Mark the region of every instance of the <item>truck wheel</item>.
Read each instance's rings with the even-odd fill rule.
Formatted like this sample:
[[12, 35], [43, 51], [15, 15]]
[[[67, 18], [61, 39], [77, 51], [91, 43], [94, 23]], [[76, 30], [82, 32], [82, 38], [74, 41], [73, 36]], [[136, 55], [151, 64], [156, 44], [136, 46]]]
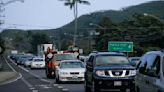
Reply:
[[52, 78], [50, 71], [47, 67], [46, 69], [46, 74], [47, 78]]

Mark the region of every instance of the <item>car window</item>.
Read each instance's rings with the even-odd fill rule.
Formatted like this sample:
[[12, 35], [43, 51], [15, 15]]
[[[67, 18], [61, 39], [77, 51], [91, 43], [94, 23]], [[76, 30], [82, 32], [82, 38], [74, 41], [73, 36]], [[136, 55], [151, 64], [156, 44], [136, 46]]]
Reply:
[[154, 61], [152, 65], [150, 66], [152, 67], [148, 67], [147, 72], [147, 74], [153, 77], [157, 77], [155, 76], [159, 75], [160, 69], [160, 56], [157, 56]]
[[142, 56], [141, 59], [139, 69], [139, 73], [144, 74], [146, 74], [147, 61], [147, 59], [149, 56], [149, 54], [146, 54]]
[[34, 59], [35, 62], [39, 62], [44, 60], [43, 59]]
[[115, 65], [126, 65], [130, 64], [127, 57], [123, 56], [97, 56], [96, 59], [96, 63], [95, 61], [96, 65], [104, 65], [108, 64]]
[[60, 64], [60, 68], [84, 68], [84, 66], [82, 62], [64, 62]]
[[147, 61], [147, 57], [148, 59], [149, 54], [146, 54], [142, 56], [140, 60], [141, 60], [139, 68], [140, 67], [144, 67], [144, 66]]
[[153, 54], [149, 54], [148, 58], [147, 56], [147, 60], [148, 64], [147, 62], [147, 68], [150, 69], [153, 67], [154, 67], [155, 64], [157, 59], [158, 59], [158, 58], [157, 54], [151, 53]]

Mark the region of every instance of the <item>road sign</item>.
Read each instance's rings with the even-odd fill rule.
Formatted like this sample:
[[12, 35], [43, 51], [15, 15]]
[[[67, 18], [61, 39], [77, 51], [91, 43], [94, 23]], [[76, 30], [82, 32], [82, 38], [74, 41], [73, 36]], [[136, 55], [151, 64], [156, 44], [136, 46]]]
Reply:
[[133, 52], [133, 42], [115, 42], [112, 41], [108, 42], [108, 51], [114, 51], [127, 52]]

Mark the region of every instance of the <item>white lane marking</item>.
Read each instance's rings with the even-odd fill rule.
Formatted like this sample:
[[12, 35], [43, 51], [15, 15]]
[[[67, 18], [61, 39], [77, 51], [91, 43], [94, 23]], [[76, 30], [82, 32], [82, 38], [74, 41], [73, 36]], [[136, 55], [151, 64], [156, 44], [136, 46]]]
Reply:
[[68, 92], [69, 90], [64, 88], [64, 89], [61, 90], [63, 91], [67, 91]]
[[[38, 92], [38, 90], [34, 90], [33, 89], [36, 89], [31, 85], [33, 84], [31, 84], [26, 80], [23, 78], [21, 73], [19, 73], [20, 75], [21, 76], [17, 79], [21, 78], [21, 80], [30, 88], [28, 89], [32, 89], [33, 90], [33, 92]], [[8, 67], [11, 67], [12, 70], [16, 72], [16, 70], [8, 63], [6, 59], [5, 58], [6, 63], [10, 66]], [[19, 66], [18, 67], [27, 72], [30, 72], [28, 70], [23, 67]], [[15, 64], [12, 60], [11, 62], [16, 65], [16, 62]]]
[[58, 84], [53, 84], [54, 87], [58, 86]]
[[16, 70], [10, 65], [6, 59], [6, 58], [3, 57], [8, 66], [12, 69], [13, 72], [16, 72]]
[[33, 90], [36, 88], [32, 87], [29, 89]]
[[25, 68], [21, 66], [18, 66], [18, 67], [27, 72], [28, 72], [30, 71]]
[[32, 90], [32, 92], [40, 92], [37, 90]]
[[14, 61], [9, 58], [8, 59], [15, 65], [17, 65]]
[[25, 68], [21, 66], [18, 66], [18, 67], [27, 72], [33, 76], [41, 80], [41, 81], [51, 83], [51, 82], [45, 79], [44, 79], [37, 75], [31, 72]]
[[3, 83], [2, 85], [11, 83], [16, 81], [21, 78], [22, 78], [21, 72], [20, 74], [19, 72], [19, 77], [18, 77], [15, 79], [14, 80]]
[[63, 89], [63, 86], [58, 86], [59, 89]]
[[50, 83], [51, 82], [45, 79], [40, 78], [42, 79], [39, 80]]
[[30, 88], [34, 87], [31, 85], [33, 84], [31, 84], [26, 80], [22, 77], [23, 78], [21, 78], [24, 83]]

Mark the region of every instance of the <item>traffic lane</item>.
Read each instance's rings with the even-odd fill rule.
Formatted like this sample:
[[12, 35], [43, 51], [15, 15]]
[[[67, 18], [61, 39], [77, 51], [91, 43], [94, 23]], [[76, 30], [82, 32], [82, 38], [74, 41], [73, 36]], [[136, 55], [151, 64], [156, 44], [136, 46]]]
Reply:
[[55, 79], [54, 78], [50, 79], [47, 78], [45, 73], [45, 69], [34, 69], [26, 68], [29, 72], [30, 73], [35, 76], [41, 79], [49, 82], [54, 84], [55, 83]]
[[[68, 92], [84, 92], [84, 83], [80, 82], [64, 82], [66, 83], [58, 84], [59, 85], [62, 87], [64, 87], [62, 88], [70, 91]], [[55, 79], [47, 79], [45, 74], [45, 70], [43, 69], [36, 69], [30, 70], [32, 69], [28, 68], [27, 69], [34, 74], [38, 75], [39, 77], [47, 80], [51, 82], [56, 84]]]
[[61, 90], [56, 87], [56, 85], [54, 85], [54, 84], [50, 82], [40, 78], [36, 76], [31, 73], [26, 69], [22, 68], [22, 66], [17, 66], [16, 64], [12, 63], [11, 64], [11, 65], [15, 70], [16, 71], [22, 74], [22, 79], [21, 77], [22, 83], [18, 85], [24, 84], [23, 83], [27, 85], [28, 88], [32, 90], [32, 92], [63, 92]]
[[71, 92], [84, 92], [84, 84], [79, 83], [77, 82], [78, 83], [72, 82], [74, 83], [70, 82], [72, 83], [64, 83], [59, 85], [63, 86], [63, 88], [67, 89]]

